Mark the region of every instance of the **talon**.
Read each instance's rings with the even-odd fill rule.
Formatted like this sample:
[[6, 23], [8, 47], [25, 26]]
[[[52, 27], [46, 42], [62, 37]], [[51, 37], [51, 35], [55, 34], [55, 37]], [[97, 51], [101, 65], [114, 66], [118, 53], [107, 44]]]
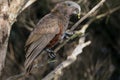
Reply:
[[67, 30], [65, 33], [69, 35], [72, 35], [76, 32], [69, 30]]
[[71, 38], [69, 37], [71, 36], [76, 32], [68, 30], [63, 34], [64, 35], [60, 38], [65, 39]]
[[46, 49], [46, 51], [47, 51], [50, 58], [53, 59], [57, 56], [56, 55], [52, 49]]

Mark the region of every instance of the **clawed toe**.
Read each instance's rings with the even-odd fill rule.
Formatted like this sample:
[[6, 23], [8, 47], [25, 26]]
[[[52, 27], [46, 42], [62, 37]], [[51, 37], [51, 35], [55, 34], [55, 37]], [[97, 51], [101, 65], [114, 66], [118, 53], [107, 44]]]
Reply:
[[71, 37], [69, 36], [72, 36], [74, 33], [74, 31], [67, 30], [64, 34], [63, 33], [62, 39], [66, 39], [65, 38], [67, 39]]
[[53, 59], [57, 56], [56, 55], [52, 49], [46, 49], [46, 51], [47, 51], [50, 58]]

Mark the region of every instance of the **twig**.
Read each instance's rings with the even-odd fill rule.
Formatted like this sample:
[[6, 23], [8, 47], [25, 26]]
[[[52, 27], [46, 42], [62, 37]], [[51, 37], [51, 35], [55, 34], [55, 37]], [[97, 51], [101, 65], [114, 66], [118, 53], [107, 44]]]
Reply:
[[99, 19], [108, 15], [113, 13], [114, 12], [115, 12], [120, 9], [120, 6], [119, 6], [117, 7], [116, 7], [112, 9], [107, 12], [104, 13], [97, 16], [96, 15], [96, 19]]
[[94, 7], [83, 17], [75, 24], [74, 24], [70, 30], [74, 30], [78, 25], [88, 17], [94, 12], [102, 5], [103, 5], [103, 3], [107, 0], [102, 0]]

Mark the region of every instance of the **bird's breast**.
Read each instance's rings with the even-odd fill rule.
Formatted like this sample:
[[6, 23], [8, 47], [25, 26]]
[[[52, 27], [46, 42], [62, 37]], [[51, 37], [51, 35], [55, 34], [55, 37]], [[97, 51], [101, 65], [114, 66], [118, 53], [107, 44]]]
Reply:
[[60, 40], [62, 35], [64, 32], [63, 25], [61, 24], [59, 24], [59, 30], [58, 34], [55, 35], [55, 36], [50, 42], [47, 46], [47, 48], [51, 48]]

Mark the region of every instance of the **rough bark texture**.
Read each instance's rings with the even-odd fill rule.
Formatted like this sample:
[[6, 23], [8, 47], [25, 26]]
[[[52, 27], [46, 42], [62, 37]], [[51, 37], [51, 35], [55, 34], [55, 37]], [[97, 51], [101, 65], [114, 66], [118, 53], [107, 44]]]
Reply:
[[6, 22], [8, 21], [1, 18], [0, 21], [0, 76], [1, 74], [1, 70], [3, 69], [6, 55], [7, 48], [8, 40], [8, 36], [10, 32], [10, 28], [9, 30], [10, 26], [8, 22]]
[[4, 65], [6, 54], [7, 49], [8, 39], [10, 31], [10, 25], [8, 21], [8, 13], [7, 15], [8, 8], [6, 7], [8, 7], [7, 3], [4, 2], [3, 5], [0, 5], [0, 74], [1, 76], [1, 72], [4, 66]]
[[5, 60], [7, 48], [9, 35], [10, 33], [11, 27], [12, 25], [16, 20], [17, 15], [22, 11], [22, 9], [24, 6], [29, 0], [12, 0], [10, 3], [9, 0], [3, 0], [1, 1], [0, 2], [0, 76], [2, 72], [2, 70], [4, 67]]

